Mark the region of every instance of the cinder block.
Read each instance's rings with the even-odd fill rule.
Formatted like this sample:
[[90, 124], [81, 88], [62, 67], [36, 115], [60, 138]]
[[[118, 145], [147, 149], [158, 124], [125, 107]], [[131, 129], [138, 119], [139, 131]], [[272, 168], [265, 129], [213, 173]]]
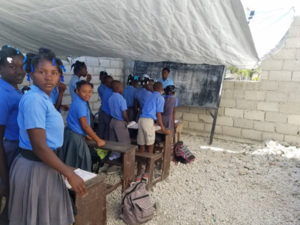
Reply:
[[248, 85], [249, 85], [249, 82], [245, 81], [235, 81], [234, 85], [234, 89], [237, 90], [246, 90]]
[[[288, 102], [299, 103], [300, 103], [300, 90], [296, 92], [290, 92], [288, 98]], [[300, 87], [300, 84], [299, 85]]]
[[243, 90], [234, 90], [233, 95], [233, 99], [244, 99], [245, 95], [245, 91]]
[[291, 115], [289, 116], [288, 117], [288, 123], [291, 124], [296, 125], [300, 125], [300, 115]]
[[219, 125], [221, 125], [230, 126], [228, 127], [233, 126], [233, 119], [229, 117], [219, 116], [217, 118], [217, 124]]
[[186, 111], [183, 115], [183, 120], [188, 121], [198, 122], [199, 121], [198, 116], [198, 114], [190, 113], [186, 113]]
[[183, 113], [181, 112], [176, 111], [176, 112], [175, 116], [177, 120], [182, 120], [183, 116]]
[[273, 57], [275, 59], [295, 59], [296, 57], [296, 49], [288, 49], [282, 48], [281, 50], [271, 57]]
[[252, 100], [263, 101], [265, 98], [265, 92], [261, 91], [245, 91], [245, 99], [248, 100]]
[[262, 71], [260, 75], [262, 81], [263, 80], [268, 80], [269, 78], [269, 71]]
[[292, 25], [289, 30], [288, 33], [288, 38], [295, 37], [300, 37], [300, 26], [298, 26]]
[[253, 120], [244, 119], [236, 118], [234, 120], [234, 127], [247, 128], [253, 128]]
[[298, 37], [289, 37], [285, 42], [285, 48], [290, 48], [294, 49], [296, 48], [300, 48], [300, 42]]
[[271, 90], [278, 90], [278, 81], [264, 80], [262, 81], [261, 82], [260, 89], [263, 90], [269, 91], [269, 90], [273, 91]]
[[63, 105], [70, 105], [72, 101], [72, 100], [70, 95], [66, 95], [66, 93], [63, 97], [62, 102]]
[[189, 122], [189, 128], [192, 129], [202, 131], [204, 131], [204, 123], [194, 122]]
[[275, 124], [270, 122], [260, 122], [254, 121], [254, 129], [257, 130], [261, 131], [274, 132], [275, 130]]
[[299, 91], [299, 82], [291, 81], [282, 81], [280, 82], [279, 83], [279, 88], [277, 88], [281, 91], [280, 92], [290, 93], [291, 92], [295, 92]]
[[256, 110], [257, 108], [257, 101], [243, 100], [236, 100], [237, 104], [237, 108], [240, 109]]
[[285, 93], [284, 92], [268, 91], [266, 94], [266, 102], [286, 102], [288, 98], [288, 95]]
[[285, 135], [284, 140], [286, 142], [293, 145], [299, 145], [300, 143], [300, 136], [295, 136]]
[[95, 102], [99, 101], [99, 96], [97, 94], [93, 94], [90, 99], [89, 102]]
[[228, 80], [224, 80], [223, 84], [223, 88], [224, 90], [227, 89], [233, 89], [234, 87], [234, 85], [235, 81]]
[[206, 114], [206, 109], [205, 109], [198, 107], [190, 107], [189, 112], [193, 113]]
[[118, 60], [112, 59], [110, 64], [112, 68], [122, 68], [122, 66], [120, 60]]
[[279, 123], [275, 125], [275, 129], [277, 133], [283, 134], [294, 135], [298, 135], [300, 131], [300, 130], [299, 126], [289, 124], [285, 123]]
[[263, 132], [263, 139], [264, 141], [273, 140], [278, 141], [282, 141], [284, 140], [284, 136], [283, 134], [279, 134], [274, 132], [270, 133], [266, 132]]
[[225, 99], [222, 98], [220, 104], [220, 106], [229, 107], [235, 107], [236, 105], [236, 103], [234, 99], [227, 99], [223, 98]]
[[[220, 126], [216, 125], [215, 128], [215, 134], [222, 134], [223, 133], [222, 126]], [[210, 135], [211, 130], [212, 128], [212, 124], [205, 124], [205, 131]]]
[[225, 114], [225, 108], [221, 106], [220, 106], [218, 110], [218, 116], [224, 116]]
[[244, 111], [239, 109], [227, 108], [225, 108], [225, 116], [234, 117], [243, 118]]
[[92, 106], [93, 110], [98, 111], [99, 111], [100, 105], [101, 107], [101, 103], [102, 102], [98, 101], [93, 103], [93, 108]]
[[227, 89], [227, 90], [222, 91], [222, 98], [231, 99], [233, 98], [233, 90], [231, 90]]
[[199, 121], [200, 121], [204, 123], [212, 123], [213, 121], [213, 120], [212, 116], [204, 114], [200, 114], [198, 115], [199, 117]]
[[278, 103], [272, 102], [258, 102], [257, 107], [258, 110], [265, 111], [270, 111], [277, 112], [279, 111], [279, 107]]
[[270, 71], [269, 74], [269, 80], [282, 81], [290, 81], [292, 76], [291, 77], [291, 72], [289, 71]]
[[289, 103], [281, 103], [279, 106], [279, 108], [280, 112], [284, 113], [295, 114], [300, 114], [300, 103], [291, 103], [287, 102]]
[[[299, 60], [300, 58], [300, 49], [297, 49], [296, 52], [296, 59]], [[299, 38], [300, 36], [300, 29], [299, 31]], [[299, 25], [299, 27], [300, 27], [300, 26]]]
[[242, 129], [242, 137], [253, 140], [256, 140], [261, 141], [262, 139], [262, 132], [248, 129]]
[[190, 108], [186, 106], [180, 106], [176, 108], [176, 111], [181, 112], [189, 112], [190, 110]]
[[281, 60], [269, 58], [269, 59], [264, 60], [261, 65], [262, 70], [280, 70], [282, 69], [283, 61], [284, 60]]
[[[293, 71], [296, 70], [300, 70], [300, 60], [285, 60], [283, 67], [283, 70], [289, 70]], [[299, 42], [300, 44], [300, 41], [298, 41]]]
[[87, 66], [91, 66], [98, 67], [99, 65], [99, 58], [95, 57], [88, 57], [87, 55], [86, 60], [86, 62]]
[[287, 122], [287, 115], [285, 114], [280, 113], [276, 112], [266, 112], [266, 121], [275, 122], [280, 122], [284, 123]]
[[110, 62], [110, 60], [102, 58], [100, 58], [100, 63], [101, 67], [107, 68], [111, 67]]
[[[300, 81], [300, 72], [293, 71], [292, 77], [292, 81]], [[300, 60], [300, 57], [299, 58]]]
[[225, 135], [237, 137], [241, 137], [241, 128], [237, 128], [233, 127], [223, 126], [223, 135]]
[[244, 118], [252, 120], [255, 120], [264, 121], [265, 113], [266, 112], [260, 111], [245, 111], [244, 114]]

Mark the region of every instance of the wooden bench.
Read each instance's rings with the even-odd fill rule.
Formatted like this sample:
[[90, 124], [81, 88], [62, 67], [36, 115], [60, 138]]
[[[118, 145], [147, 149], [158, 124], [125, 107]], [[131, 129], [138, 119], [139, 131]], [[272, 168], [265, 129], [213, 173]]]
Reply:
[[77, 209], [77, 214], [75, 217], [75, 225], [106, 225], [106, 193], [105, 189], [104, 178], [98, 175], [98, 176], [86, 182], [86, 187], [88, 192], [84, 197], [76, 196], [75, 202]]
[[181, 121], [179, 121], [175, 124], [177, 124], [177, 127], [175, 129], [175, 133], [173, 143], [175, 144], [179, 141], [181, 140], [181, 135], [183, 128], [183, 122]]
[[[101, 147], [101, 149], [108, 150], [113, 152], [117, 152], [122, 154], [122, 177], [121, 182], [111, 185], [107, 184], [106, 189], [106, 193], [108, 194], [114, 190], [119, 186], [122, 185], [122, 191], [123, 191], [128, 187], [130, 186], [130, 183], [134, 181], [135, 175], [135, 154], [137, 147], [138, 146], [133, 145], [116, 142], [110, 141], [106, 141], [105, 145]], [[98, 148], [96, 142], [94, 141], [88, 140], [86, 141], [89, 147], [93, 147]]]

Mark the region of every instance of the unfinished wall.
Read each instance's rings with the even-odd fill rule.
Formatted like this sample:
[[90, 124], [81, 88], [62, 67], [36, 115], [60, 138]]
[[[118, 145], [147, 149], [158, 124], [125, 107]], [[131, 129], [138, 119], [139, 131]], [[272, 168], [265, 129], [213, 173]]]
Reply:
[[[262, 80], [258, 82], [232, 81], [224, 81], [222, 96], [216, 128], [216, 137], [235, 140], [242, 139], [260, 141], [271, 139], [296, 144], [300, 144], [300, 18], [296, 18], [289, 32], [288, 37], [280, 51], [262, 62]], [[211, 128], [212, 120], [210, 115], [204, 110], [198, 108], [186, 107], [182, 107], [178, 109], [177, 118], [182, 119], [185, 125], [186, 131], [196, 131], [202, 135], [208, 136]]]

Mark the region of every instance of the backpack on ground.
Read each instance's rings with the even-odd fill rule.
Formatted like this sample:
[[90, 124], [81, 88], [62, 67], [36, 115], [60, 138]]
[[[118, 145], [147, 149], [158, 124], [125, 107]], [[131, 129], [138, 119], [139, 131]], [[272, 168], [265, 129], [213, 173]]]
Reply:
[[148, 193], [146, 189], [146, 183], [142, 181], [143, 182], [138, 182], [132, 183], [130, 187], [125, 190], [122, 195], [122, 199], [121, 212], [120, 218], [127, 224], [131, 225], [135, 225], [140, 224], [146, 222], [152, 218], [154, 214], [154, 208]]
[[188, 163], [192, 162], [195, 158], [195, 157], [189, 150], [186, 146], [184, 146], [182, 141], [180, 141], [176, 143], [174, 147], [174, 152], [175, 160], [185, 164]]

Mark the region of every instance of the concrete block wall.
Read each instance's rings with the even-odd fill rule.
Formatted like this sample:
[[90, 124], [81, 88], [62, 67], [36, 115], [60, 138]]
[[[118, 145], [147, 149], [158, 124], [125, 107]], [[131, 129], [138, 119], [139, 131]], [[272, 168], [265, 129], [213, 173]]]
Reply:
[[[215, 132], [215, 136], [223, 139], [263, 141], [271, 139], [292, 144], [300, 144], [300, 16], [294, 22], [289, 32], [288, 37], [281, 49], [270, 57], [262, 62], [262, 80], [257, 82], [245, 81], [224, 81], [222, 95]], [[177, 111], [177, 118], [183, 120], [186, 131], [195, 131], [201, 135], [209, 136], [212, 122], [212, 118], [207, 111], [199, 108], [189, 107], [180, 107]]]

